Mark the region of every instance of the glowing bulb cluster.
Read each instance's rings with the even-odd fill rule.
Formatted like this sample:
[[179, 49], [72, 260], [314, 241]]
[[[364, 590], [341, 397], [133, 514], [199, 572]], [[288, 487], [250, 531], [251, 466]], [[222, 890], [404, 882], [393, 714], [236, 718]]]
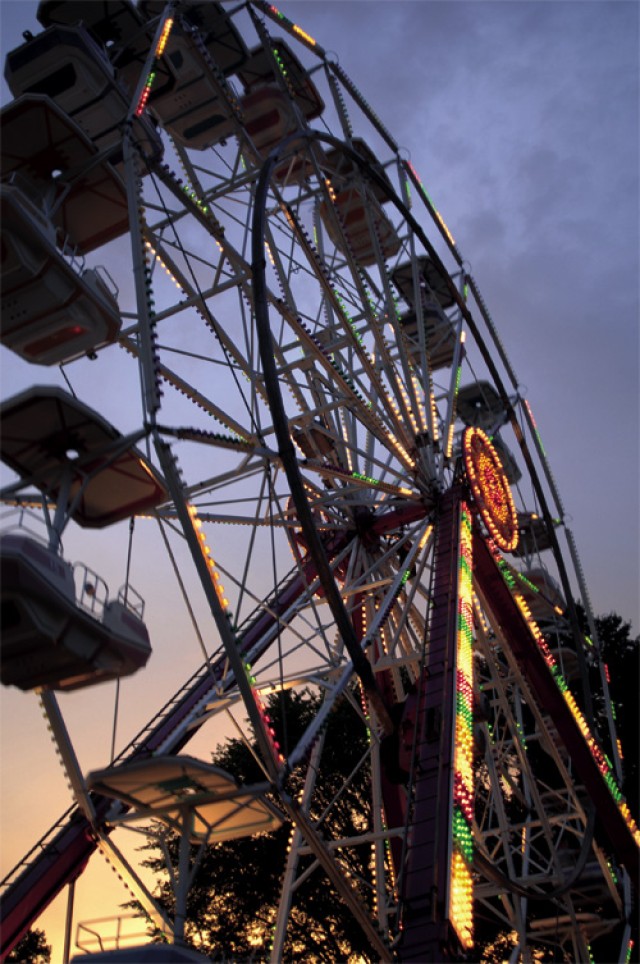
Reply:
[[276, 48], [273, 49], [273, 54], [279, 69], [285, 80], [288, 76], [288, 72], [285, 67], [280, 51]]
[[[412, 368], [410, 376], [415, 397], [419, 400], [424, 400], [424, 395], [421, 384], [416, 377]], [[419, 404], [417, 414], [419, 421], [419, 430], [423, 431], [425, 427], [424, 420], [422, 416], [422, 408]]]
[[211, 581], [221, 606], [225, 611], [227, 615], [231, 615], [229, 608], [229, 601], [226, 597], [224, 587], [220, 581], [220, 577], [214, 560], [211, 554], [211, 550], [207, 544], [202, 521], [199, 517], [197, 508], [191, 504], [187, 504], [187, 509], [191, 522], [194, 531], [200, 544], [200, 548], [208, 569]]
[[263, 722], [270, 749], [276, 763], [279, 764], [284, 764], [284, 758], [281, 753], [281, 749], [273, 724], [272, 720], [268, 713], [257, 688], [257, 682], [250, 664], [245, 661], [244, 666], [247, 679], [250, 685], [252, 695]]
[[414, 434], [418, 435], [418, 426], [414, 415], [413, 406], [411, 401], [401, 379], [398, 379], [397, 385], [406, 407], [407, 412], [413, 429]]
[[312, 47], [316, 46], [317, 42], [300, 27], [287, 18], [286, 16], [273, 5], [269, 3], [268, 10], [283, 23], [295, 34]]
[[431, 429], [434, 445], [437, 445], [439, 440], [438, 417], [438, 411], [430, 373], [429, 371], [429, 383], [430, 387], [429, 392], [429, 402], [431, 422]]
[[451, 868], [451, 888], [449, 916], [452, 924], [464, 949], [470, 949], [473, 945], [473, 919], [472, 914], [473, 892], [473, 883], [471, 873], [464, 858], [460, 853], [454, 852], [452, 857]]
[[450, 243], [455, 247], [456, 243], [449, 229], [428, 193], [414, 167], [410, 162], [406, 162], [407, 166], [410, 170], [414, 177], [436, 218], [437, 219]]
[[[462, 374], [462, 358], [457, 367], [454, 384], [451, 417], [445, 448], [445, 458], [450, 459], [452, 455], [455, 422], [457, 407], [457, 402]], [[464, 342], [466, 333], [462, 330], [460, 340], [461, 346]]]
[[546, 453], [543, 445], [541, 439], [539, 431], [530, 406], [529, 402], [525, 398], [524, 404], [528, 413], [540, 450], [546, 458]]
[[276, 263], [269, 243], [265, 240], [264, 245], [265, 243], [265, 249], [268, 255], [270, 262], [273, 267], [276, 267]]
[[309, 44], [312, 47], [316, 46], [316, 41], [308, 34], [301, 28], [297, 25], [293, 24], [292, 28], [294, 33]]
[[473, 599], [472, 576], [472, 535], [470, 512], [463, 502], [461, 510], [460, 545], [458, 565], [458, 621], [456, 647], [456, 698], [455, 739], [453, 763], [454, 775], [452, 833], [452, 851], [450, 874], [449, 918], [463, 947], [467, 949], [473, 946], [473, 889], [470, 869], [473, 857], [472, 825], [474, 804], [473, 727]]
[[161, 266], [167, 276], [181, 293], [185, 293], [182, 286], [175, 276], [149, 241], [145, 241], [145, 245], [146, 247]]
[[503, 551], [511, 551], [516, 548], [519, 536], [517, 514], [507, 477], [497, 452], [485, 432], [476, 427], [468, 427], [464, 432], [462, 445], [466, 471], [473, 495], [483, 520], [492, 538]]
[[374, 478], [355, 471], [351, 473], [353, 478], [358, 479], [377, 486], [380, 482]]
[[135, 116], [140, 117], [146, 106], [150, 93], [152, 87], [156, 77], [156, 69], [158, 62], [164, 51], [174, 22], [172, 18], [168, 18], [165, 23], [155, 51], [151, 69], [146, 81], [135, 110]]

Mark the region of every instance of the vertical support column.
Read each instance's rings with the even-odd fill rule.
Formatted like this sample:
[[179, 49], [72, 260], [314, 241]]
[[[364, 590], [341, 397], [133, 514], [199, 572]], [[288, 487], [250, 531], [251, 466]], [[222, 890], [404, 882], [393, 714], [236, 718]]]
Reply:
[[471, 827], [473, 805], [472, 670], [471, 521], [458, 486], [444, 496], [439, 521], [433, 608], [428, 655], [415, 706], [417, 717], [416, 773], [406, 857], [402, 872], [402, 934], [398, 949], [399, 961], [439, 962], [464, 959], [465, 950], [472, 946]]
[[473, 893], [471, 871], [473, 852], [472, 828], [474, 803], [473, 728], [473, 645], [472, 522], [469, 510], [465, 503], [461, 503], [458, 566], [458, 620], [456, 646], [455, 720], [453, 766], [454, 774], [452, 828], [452, 847], [449, 888], [448, 917], [465, 951], [473, 946]]
[[69, 964], [70, 958], [72, 935], [73, 915], [75, 891], [75, 880], [71, 880], [68, 886], [67, 906], [65, 922], [65, 933], [63, 955], [63, 964]]

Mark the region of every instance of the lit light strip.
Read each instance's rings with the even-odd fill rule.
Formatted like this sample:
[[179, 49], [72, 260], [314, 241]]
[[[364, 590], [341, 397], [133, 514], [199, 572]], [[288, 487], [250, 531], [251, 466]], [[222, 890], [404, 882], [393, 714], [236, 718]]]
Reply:
[[410, 162], [406, 162], [417, 182], [422, 192], [451, 244], [456, 248], [456, 243], [449, 229], [428, 193], [414, 167]]
[[412, 403], [401, 379], [398, 379], [397, 386], [404, 402], [407, 412], [414, 434], [418, 435], [418, 426], [414, 416]]
[[451, 416], [445, 449], [445, 458], [450, 459], [452, 455], [454, 433], [457, 409], [457, 403], [462, 374], [463, 350], [463, 346], [466, 339], [466, 333], [463, 329], [460, 334], [460, 347], [461, 345], [460, 359], [457, 367], [453, 391]]
[[496, 550], [492, 549], [497, 564], [505, 581], [511, 590], [515, 601], [525, 619], [542, 655], [576, 722], [588, 746], [593, 758], [637, 845], [640, 846], [640, 830], [634, 820], [615, 779], [611, 762], [596, 741], [583, 714], [578, 705], [549, 647], [532, 615], [524, 598], [518, 590], [515, 579], [505, 562]]
[[165, 23], [155, 51], [150, 71], [135, 110], [135, 116], [140, 117], [146, 106], [150, 93], [152, 87], [156, 77], [156, 69], [158, 62], [164, 51], [174, 22], [173, 18], [168, 18]]
[[439, 427], [438, 412], [430, 370], [429, 373], [429, 402], [431, 417], [432, 440], [434, 445], [437, 445], [439, 440]]
[[294, 32], [305, 41], [312, 46], [316, 47], [316, 41], [308, 34], [297, 25], [293, 23], [292, 28]]
[[265, 243], [265, 249], [268, 255], [271, 264], [275, 269], [276, 264], [269, 242], [265, 240], [264, 245]]
[[208, 213], [209, 210], [207, 205], [201, 200], [193, 189], [189, 186], [185, 184], [182, 187], [183, 192], [190, 198], [203, 213]]
[[273, 724], [272, 720], [268, 713], [257, 688], [257, 682], [251, 666], [248, 662], [243, 662], [246, 675], [257, 708], [263, 721], [268, 740], [269, 746], [276, 764], [281, 765], [285, 763]]
[[450, 871], [449, 909], [448, 916], [464, 950], [473, 947], [473, 885], [471, 873], [473, 854], [472, 824], [474, 803], [473, 730], [473, 601], [472, 574], [472, 534], [470, 513], [466, 503], [461, 503], [460, 550], [458, 565], [458, 608], [455, 739], [453, 764], [454, 776], [452, 830], [452, 851]]
[[200, 543], [201, 551], [210, 573], [210, 578], [219, 601], [227, 616], [231, 616], [231, 612], [229, 608], [229, 601], [225, 595], [224, 588], [220, 582], [220, 576], [208, 545], [207, 546], [206, 537], [202, 529], [203, 524], [198, 515], [198, 509], [193, 505], [187, 502], [187, 509], [193, 529]]
[[170, 280], [171, 280], [181, 293], [186, 294], [185, 290], [175, 276], [168, 267], [160, 255], [149, 241], [145, 239], [145, 246], [151, 253], [161, 266]]
[[165, 23], [155, 51], [154, 57], [157, 58], [161, 57], [163, 53], [174, 22], [173, 18], [168, 18]]
[[273, 5], [269, 5], [268, 9], [281, 21], [289, 27], [299, 37], [313, 47], [317, 46], [317, 42], [300, 27], [291, 21], [280, 11]]
[[285, 67], [282, 58], [278, 49], [274, 47], [273, 51], [274, 57], [281, 73], [285, 79], [288, 77], [288, 72]]
[[546, 452], [542, 442], [538, 428], [529, 403], [525, 398], [524, 400], [524, 404], [529, 415], [534, 431], [537, 440], [542, 453], [546, 458]]
[[483, 520], [493, 540], [503, 551], [512, 551], [518, 544], [519, 534], [517, 513], [506, 474], [496, 451], [485, 432], [476, 426], [469, 426], [464, 430], [462, 446], [467, 477]]
[[335, 205], [337, 198], [335, 191], [329, 178], [325, 178], [325, 184], [327, 188], [331, 200]]

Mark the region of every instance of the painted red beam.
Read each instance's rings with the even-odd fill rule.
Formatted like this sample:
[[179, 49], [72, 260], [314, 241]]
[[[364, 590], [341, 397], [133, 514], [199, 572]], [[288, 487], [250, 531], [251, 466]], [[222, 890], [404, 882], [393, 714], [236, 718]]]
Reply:
[[537, 642], [503, 578], [490, 550], [481, 536], [474, 532], [473, 549], [475, 578], [483, 597], [483, 601], [498, 623], [523, 675], [535, 694], [539, 704], [549, 714], [594, 805], [620, 864], [624, 866], [637, 887], [639, 866], [639, 850], [630, 827], [608, 787], [574, 716], [555, 680]]
[[423, 519], [433, 510], [433, 506], [422, 502], [412, 502], [408, 500], [405, 505], [383, 512], [376, 516], [370, 530], [377, 535], [383, 535], [397, 530], [416, 521]]

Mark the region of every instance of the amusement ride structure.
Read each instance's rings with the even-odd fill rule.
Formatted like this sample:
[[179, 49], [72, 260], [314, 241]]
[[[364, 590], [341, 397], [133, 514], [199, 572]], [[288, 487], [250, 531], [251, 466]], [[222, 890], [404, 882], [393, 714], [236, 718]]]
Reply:
[[[180, 961], [196, 958], [183, 942], [190, 839], [206, 844], [291, 825], [266, 954], [282, 961], [301, 872], [323, 874], [370, 944], [372, 960], [425, 961], [470, 960], [483, 933], [511, 933], [514, 960], [531, 961], [534, 945], [555, 948], [561, 960], [597, 960], [600, 946], [628, 959], [640, 834], [620, 789], [623, 773], [607, 677], [573, 538], [532, 414], [476, 282], [416, 171], [342, 67], [311, 36], [268, 3], [46, 0], [37, 7], [42, 30], [6, 56], [6, 78], [14, 98], [2, 112], [2, 345], [33, 366], [35, 386], [1, 402], [0, 454], [11, 475], [1, 494], [10, 521], [0, 537], [2, 584], [1, 680], [40, 698], [76, 801], [5, 879], [2, 894], [2, 953], [9, 951], [55, 897], [76, 880], [97, 849], [116, 867]], [[116, 597], [91, 568], [71, 565], [63, 553], [66, 532], [134, 525], [158, 527], [190, 623], [179, 639], [179, 669], [192, 658], [189, 677], [120, 753], [82, 773], [63, 714], [75, 691], [129, 676], [152, 681], [157, 650], [150, 613], [128, 581]], [[329, 812], [317, 812], [314, 796], [330, 714], [340, 700], [369, 728], [368, 749], [357, 768], [366, 772], [370, 799], [356, 838], [335, 837]], [[175, 920], [168, 920], [116, 841], [139, 819], [181, 833]], [[215, 731], [230, 712], [259, 759], [264, 781], [250, 785], [184, 751], [195, 733]], [[127, 425], [115, 426], [72, 386], [108, 359], [127, 398]], [[273, 731], [266, 698], [288, 691], [320, 695], [316, 717], [295, 745]], [[370, 848], [369, 877], [355, 880], [349, 870], [349, 848]], [[59, 385], [38, 386], [38, 366], [61, 366]], [[103, 959], [139, 961], [141, 952], [123, 948]], [[154, 944], [147, 959], [165, 960], [166, 944]]]

